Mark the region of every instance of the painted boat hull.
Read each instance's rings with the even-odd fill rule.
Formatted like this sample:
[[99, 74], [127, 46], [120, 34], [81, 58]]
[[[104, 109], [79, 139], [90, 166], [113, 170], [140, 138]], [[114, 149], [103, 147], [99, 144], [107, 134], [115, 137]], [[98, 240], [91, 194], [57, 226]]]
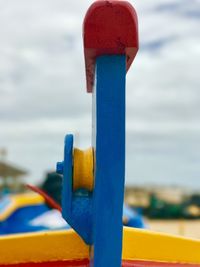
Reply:
[[[89, 267], [89, 248], [73, 230], [69, 230], [67, 231], [43, 232], [31, 234], [18, 235], [14, 235], [0, 238], [0, 267], [6, 266], [10, 267], [14, 266], [29, 267], [33, 266], [44, 267], [65, 267]], [[156, 233], [146, 230], [136, 229], [124, 227], [123, 238], [123, 251], [122, 256], [123, 262], [122, 267], [144, 267], [148, 266], [153, 267], [190, 267], [188, 266], [200, 267], [200, 241], [196, 240], [173, 236], [164, 234]], [[112, 248], [110, 250], [112, 254]]]

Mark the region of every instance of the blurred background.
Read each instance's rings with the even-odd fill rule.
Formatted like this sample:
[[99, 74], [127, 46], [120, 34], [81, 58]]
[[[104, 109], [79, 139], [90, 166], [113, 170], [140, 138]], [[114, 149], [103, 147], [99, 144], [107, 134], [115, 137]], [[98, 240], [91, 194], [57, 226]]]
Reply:
[[[126, 202], [133, 207], [141, 209], [144, 215], [150, 219], [147, 223], [152, 229], [196, 237], [200, 238], [200, 224], [198, 220], [186, 222], [185, 219], [200, 219], [200, 76], [200, 0], [130, 0], [136, 9], [139, 17], [140, 50], [127, 76], [127, 93], [126, 188]], [[82, 39], [82, 22], [87, 9], [93, 1], [45, 0], [0, 0], [0, 183], [2, 195], [11, 192], [20, 192], [24, 190], [23, 183], [42, 184], [49, 171], [55, 171], [55, 163], [63, 158], [63, 141], [66, 133], [75, 133], [75, 146], [85, 148], [90, 147], [91, 131], [91, 95], [86, 94], [84, 61]], [[163, 223], [168, 218], [168, 222]]]

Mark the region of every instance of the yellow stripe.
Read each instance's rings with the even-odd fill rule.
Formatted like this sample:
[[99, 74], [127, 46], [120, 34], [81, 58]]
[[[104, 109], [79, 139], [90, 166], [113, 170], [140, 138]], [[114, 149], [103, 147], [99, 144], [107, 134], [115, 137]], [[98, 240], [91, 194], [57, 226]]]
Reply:
[[[27, 262], [40, 262], [62, 260], [71, 260], [89, 258], [89, 248], [73, 230], [69, 230], [67, 231], [45, 232], [34, 234], [18, 235], [0, 238], [0, 264], [7, 264]], [[200, 241], [156, 233], [150, 231], [133, 229], [129, 228], [124, 228], [123, 253], [123, 260], [138, 260], [164, 262], [171, 262], [200, 264]]]
[[44, 203], [44, 201], [43, 197], [38, 194], [32, 193], [28, 193], [26, 194], [22, 194], [10, 196], [10, 203], [5, 211], [0, 214], [0, 221], [2, 221], [8, 218], [16, 209], [27, 206], [32, 205], [36, 205]]

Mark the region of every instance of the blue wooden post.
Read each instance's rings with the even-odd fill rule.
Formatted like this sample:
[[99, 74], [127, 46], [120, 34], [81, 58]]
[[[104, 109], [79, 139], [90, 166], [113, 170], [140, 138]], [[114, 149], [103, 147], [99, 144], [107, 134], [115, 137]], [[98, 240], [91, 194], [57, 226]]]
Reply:
[[[62, 213], [64, 218], [91, 248], [90, 263], [90, 267], [121, 267], [122, 241], [123, 228], [122, 219], [124, 191], [125, 159], [125, 85], [126, 73], [134, 59], [138, 49], [138, 40], [137, 17], [136, 12], [130, 4], [124, 1], [108, 0], [110, 1], [98, 0], [89, 8], [84, 21], [84, 49], [86, 68], [87, 91], [92, 92], [93, 102], [93, 130], [92, 137], [94, 168], [94, 187], [92, 192], [86, 188], [80, 188], [74, 192], [73, 187], [73, 169], [73, 135], [67, 135], [65, 140], [64, 161], [57, 164], [57, 171], [63, 175]], [[96, 77], [96, 86], [94, 81]]]
[[96, 71], [96, 85], [93, 91], [93, 141], [95, 168], [94, 172], [95, 184], [94, 192], [89, 194], [80, 194], [80, 191], [73, 192], [72, 187], [73, 179], [72, 175], [73, 163], [73, 135], [67, 135], [65, 139], [64, 162], [57, 163], [57, 171], [63, 175], [62, 214], [68, 223], [73, 227], [86, 243], [92, 246], [90, 266], [99, 267], [109, 266], [110, 267], [121, 267], [122, 239], [122, 233], [123, 229], [122, 218], [123, 207], [124, 187], [125, 159], [125, 88], [126, 66], [126, 56], [117, 55], [115, 56], [101, 56], [97, 58]]
[[125, 158], [125, 87], [126, 65], [126, 56], [102, 56], [97, 58], [96, 79], [96, 87], [93, 93], [93, 105], [95, 114], [93, 124], [93, 142], [95, 150], [95, 159], [96, 163], [95, 176], [94, 203], [94, 215], [93, 224], [94, 230], [93, 234], [94, 238], [93, 261], [95, 267], [102, 267], [106, 266], [113, 267], [121, 267], [122, 239], [122, 232], [123, 228], [122, 221], [122, 215], [124, 192]]

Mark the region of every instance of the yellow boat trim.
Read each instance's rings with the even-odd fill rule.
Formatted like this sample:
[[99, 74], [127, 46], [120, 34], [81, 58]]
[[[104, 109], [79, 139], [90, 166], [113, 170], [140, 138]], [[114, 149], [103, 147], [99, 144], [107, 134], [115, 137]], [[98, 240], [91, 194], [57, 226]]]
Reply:
[[[14, 235], [0, 238], [0, 264], [8, 264], [30, 262], [42, 262], [51, 261], [68, 260], [85, 259], [89, 257], [89, 248], [73, 230], [68, 230], [66, 231], [46, 232], [42, 232], [34, 234], [18, 235]], [[164, 234], [157, 233], [145, 230], [140, 230], [129, 228], [124, 228], [123, 249], [123, 260], [138, 260], [160, 262], [181, 263], [200, 264], [200, 241]]]
[[124, 228], [123, 247], [123, 259], [128, 260], [136, 260], [153, 261], [162, 262], [181, 263], [200, 264], [200, 240], [189, 239], [178, 236], [174, 236], [166, 234], [153, 232], [153, 231], [137, 229], [128, 228]]
[[43, 197], [38, 194], [32, 193], [25, 193], [27, 194], [22, 194], [14, 195], [9, 197], [10, 202], [8, 206], [5, 211], [0, 214], [0, 221], [2, 221], [6, 219], [17, 209], [22, 207], [34, 205], [38, 205], [44, 203], [44, 201]]
[[72, 230], [66, 230], [68, 231], [45, 232], [41, 232], [36, 234], [14, 235], [0, 238], [0, 264], [10, 264], [32, 262], [44, 262], [51, 261], [83, 259], [88, 258], [89, 252], [89, 247], [85, 245], [79, 236]]

